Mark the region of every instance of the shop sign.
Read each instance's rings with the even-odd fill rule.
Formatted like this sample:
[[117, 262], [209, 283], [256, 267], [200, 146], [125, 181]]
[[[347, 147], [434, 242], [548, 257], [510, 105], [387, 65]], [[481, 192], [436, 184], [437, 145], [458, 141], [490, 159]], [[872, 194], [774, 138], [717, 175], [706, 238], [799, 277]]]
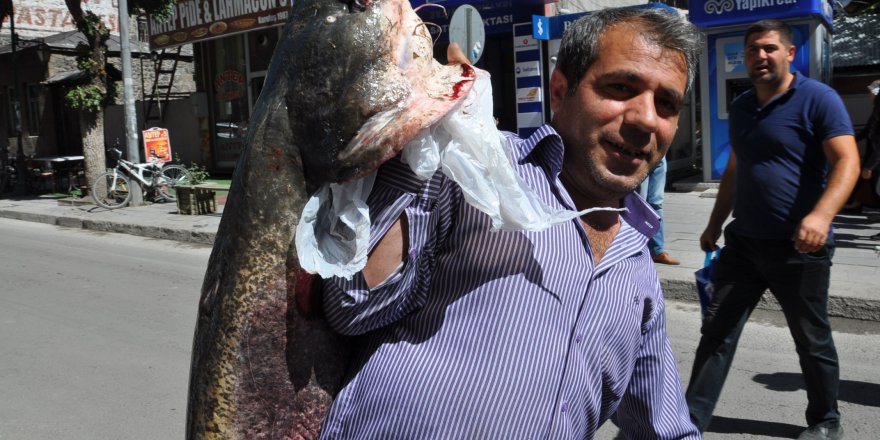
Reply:
[[[532, 24], [532, 34], [536, 39], [543, 40], [554, 40], [561, 39], [565, 31], [577, 20], [592, 13], [592, 11], [552, 16], [547, 16], [533, 15], [531, 20]], [[664, 9], [672, 13], [679, 14], [678, 10], [663, 3], [650, 2], [648, 3], [626, 6], [630, 8], [655, 8]], [[691, 0], [691, 5], [695, 1], [700, 0]], [[729, 1], [727, 0], [714, 0], [717, 1]]]
[[167, 129], [158, 127], [154, 127], [147, 130], [142, 131], [145, 156], [149, 162], [152, 158], [156, 158], [161, 161], [167, 162], [172, 160], [169, 134]]
[[530, 87], [526, 88], [521, 88], [517, 89], [517, 102], [521, 103], [542, 102], [541, 88], [537, 87]]
[[514, 66], [517, 87], [516, 91], [517, 109], [517, 132], [522, 137], [529, 136], [544, 123], [542, 86], [543, 80], [541, 65], [543, 65], [543, 48], [532, 35], [532, 23], [527, 22], [513, 25], [513, 32]]
[[515, 77], [518, 78], [538, 76], [541, 74], [540, 67], [540, 63], [537, 61], [530, 61], [526, 62], [516, 63], [515, 68]]
[[689, 3], [689, 20], [701, 27], [715, 27], [734, 24], [749, 23], [768, 18], [782, 19], [804, 17], [819, 17], [830, 27], [833, 13], [831, 3], [827, 0], [694, 0]]
[[176, 3], [169, 18], [165, 21], [159, 21], [153, 15], [148, 18], [149, 40], [151, 49], [157, 49], [222, 37], [238, 33], [281, 25], [287, 21], [293, 0], [181, 0]]
[[225, 101], [230, 101], [244, 97], [246, 80], [245, 75], [241, 72], [233, 70], [226, 70], [217, 74], [214, 80], [215, 100], [220, 102]]
[[[75, 23], [64, 0], [15, 0], [14, 5], [15, 31], [21, 38], [39, 38], [64, 32], [77, 30]], [[91, 12], [101, 18], [112, 34], [119, 35], [118, 13], [115, 0], [91, 0], [82, 3], [83, 10]], [[8, 25], [9, 16], [3, 20], [4, 31]]]
[[531, 14], [539, 10], [543, 10], [544, 0], [496, 0], [486, 1], [452, 0], [440, 3], [429, 0], [411, 0], [411, 4], [414, 8], [427, 4], [440, 5], [444, 8], [431, 7], [418, 9], [418, 15], [426, 23], [430, 23], [428, 29], [435, 40], [445, 42], [449, 39], [450, 18], [459, 6], [470, 5], [478, 10], [484, 25], [485, 35], [489, 36], [511, 32], [513, 24], [522, 22], [529, 21]]

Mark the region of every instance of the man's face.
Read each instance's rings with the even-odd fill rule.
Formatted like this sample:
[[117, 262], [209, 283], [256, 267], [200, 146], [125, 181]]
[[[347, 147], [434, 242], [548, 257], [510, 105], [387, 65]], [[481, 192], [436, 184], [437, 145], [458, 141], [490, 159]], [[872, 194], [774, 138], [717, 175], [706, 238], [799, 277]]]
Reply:
[[555, 71], [550, 79], [551, 107], [554, 112], [552, 124], [565, 142], [565, 157], [561, 178], [574, 198], [612, 203], [634, 190], [665, 154], [677, 130], [679, 113], [683, 105], [687, 80], [686, 65], [682, 52], [662, 48], [648, 42], [639, 36], [639, 29], [629, 24], [617, 24], [606, 30], [599, 40], [599, 57], [583, 76], [573, 96], [568, 94], [568, 83], [561, 71]]
[[784, 42], [777, 31], [769, 31], [761, 33], [756, 33], [749, 36], [745, 48], [745, 62], [748, 74], [753, 83], [757, 85], [765, 84], [770, 85], [779, 85], [788, 73], [795, 54], [795, 48], [792, 44]]

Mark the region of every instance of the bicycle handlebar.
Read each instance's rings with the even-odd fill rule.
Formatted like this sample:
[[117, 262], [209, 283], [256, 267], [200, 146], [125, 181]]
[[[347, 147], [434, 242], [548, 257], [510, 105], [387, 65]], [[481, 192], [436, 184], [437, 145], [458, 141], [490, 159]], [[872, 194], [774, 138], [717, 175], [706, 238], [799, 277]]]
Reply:
[[109, 152], [115, 153], [117, 157], [116, 160], [124, 162], [135, 165], [151, 165], [160, 168], [164, 165], [165, 161], [157, 156], [152, 156], [148, 158], [146, 164], [140, 164], [124, 159], [123, 156], [122, 151], [114, 147], [112, 147], [105, 150]]

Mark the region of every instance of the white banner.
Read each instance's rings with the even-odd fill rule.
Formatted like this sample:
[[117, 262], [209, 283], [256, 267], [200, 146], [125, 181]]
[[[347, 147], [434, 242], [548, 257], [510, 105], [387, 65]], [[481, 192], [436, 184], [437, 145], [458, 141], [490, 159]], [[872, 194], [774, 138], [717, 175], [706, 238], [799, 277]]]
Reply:
[[[64, 0], [14, 0], [15, 31], [23, 39], [43, 37], [63, 32], [76, 30], [76, 26]], [[101, 18], [112, 34], [119, 35], [118, 11], [117, 0], [82, 0], [82, 8], [86, 11], [90, 11]], [[9, 32], [9, 19], [7, 16], [2, 29], [4, 33]]]

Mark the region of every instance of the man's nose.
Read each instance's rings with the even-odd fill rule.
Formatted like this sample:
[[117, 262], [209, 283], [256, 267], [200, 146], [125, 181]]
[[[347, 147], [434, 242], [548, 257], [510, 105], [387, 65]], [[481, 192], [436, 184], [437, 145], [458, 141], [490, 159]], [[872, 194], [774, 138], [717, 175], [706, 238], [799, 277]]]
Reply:
[[647, 93], [643, 93], [629, 100], [627, 110], [624, 115], [624, 123], [636, 126], [640, 130], [647, 133], [653, 133], [657, 131], [658, 127], [658, 118], [653, 94]]

